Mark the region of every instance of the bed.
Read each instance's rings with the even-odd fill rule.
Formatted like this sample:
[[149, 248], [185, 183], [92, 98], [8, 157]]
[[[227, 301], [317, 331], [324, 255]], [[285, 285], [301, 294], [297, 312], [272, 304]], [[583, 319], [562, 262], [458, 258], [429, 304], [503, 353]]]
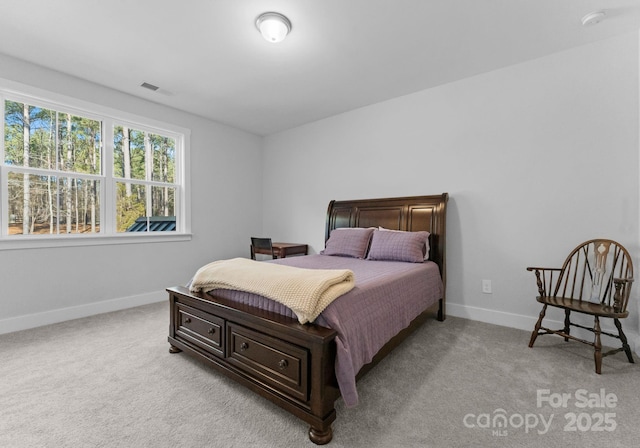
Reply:
[[[446, 253], [446, 209], [448, 194], [346, 201], [331, 201], [327, 210], [325, 240], [328, 244], [325, 251], [331, 248], [333, 229], [354, 229], [381, 228], [415, 233], [428, 232], [428, 260], [423, 263], [404, 263], [336, 257], [319, 254], [274, 261], [278, 263], [302, 267], [317, 266], [318, 261], [328, 268], [345, 266], [354, 271], [356, 279], [365, 277], [382, 278], [378, 272], [367, 274], [368, 265], [380, 270], [386, 263], [391, 267], [402, 264], [417, 272], [423, 283], [420, 289], [434, 289], [421, 305], [411, 305], [412, 312], [392, 308], [393, 320], [404, 319], [399, 330], [383, 337], [385, 342], [368, 348], [369, 352], [345, 360], [345, 345], [352, 344], [361, 330], [354, 330], [334, 319], [350, 300], [363, 300], [367, 293], [359, 286], [333, 302], [311, 323], [303, 324], [285, 307], [268, 299], [233, 291], [193, 292], [186, 286], [168, 288], [170, 303], [170, 326], [168, 339], [171, 353], [184, 352], [206, 362], [210, 366], [278, 405], [310, 425], [309, 439], [316, 444], [326, 444], [332, 440], [332, 423], [336, 420], [335, 401], [342, 396], [348, 406], [357, 403], [356, 380], [365, 374], [428, 318], [434, 315], [441, 321], [445, 319]], [[391, 295], [402, 289], [396, 285], [386, 285], [386, 292]], [[436, 278], [425, 280], [434, 273]], [[369, 250], [374, 251], [373, 240]]]

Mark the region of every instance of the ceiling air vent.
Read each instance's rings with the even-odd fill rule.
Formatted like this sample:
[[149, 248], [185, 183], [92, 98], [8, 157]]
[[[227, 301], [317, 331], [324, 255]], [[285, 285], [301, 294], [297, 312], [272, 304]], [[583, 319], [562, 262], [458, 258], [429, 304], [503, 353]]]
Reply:
[[141, 85], [141, 87], [148, 89], [152, 91], [156, 91], [160, 88], [159, 87], [146, 82], [143, 82]]

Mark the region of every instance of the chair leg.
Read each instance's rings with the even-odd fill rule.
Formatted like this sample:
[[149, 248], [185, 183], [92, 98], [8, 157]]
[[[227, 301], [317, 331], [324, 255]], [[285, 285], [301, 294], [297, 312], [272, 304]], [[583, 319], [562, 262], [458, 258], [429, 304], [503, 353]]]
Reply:
[[622, 329], [622, 326], [619, 320], [620, 319], [614, 318], [614, 322], [619, 334], [620, 340], [622, 341], [622, 345], [625, 352], [630, 363], [634, 363], [634, 361], [631, 350], [626, 337]]
[[[570, 310], [565, 308], [564, 332], [565, 334], [569, 335], [570, 333]], [[569, 341], [569, 337], [565, 337], [564, 339], [565, 341]]]
[[601, 336], [601, 332], [599, 320], [599, 316], [595, 316], [594, 327], [594, 332], [595, 336], [594, 341], [594, 350], [595, 370], [597, 374], [601, 374], [602, 354]]
[[538, 321], [537, 322], [531, 335], [529, 346], [530, 348], [533, 347], [535, 341], [539, 333], [542, 323], [542, 321], [545, 316], [547, 305], [545, 303], [539, 315]]

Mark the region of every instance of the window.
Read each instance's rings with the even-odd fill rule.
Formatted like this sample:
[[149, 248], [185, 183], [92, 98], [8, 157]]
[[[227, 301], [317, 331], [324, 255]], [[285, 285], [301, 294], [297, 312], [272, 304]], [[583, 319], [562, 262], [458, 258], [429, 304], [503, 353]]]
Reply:
[[[116, 125], [113, 132], [114, 140], [113, 174], [116, 179], [116, 227], [118, 232], [135, 231], [175, 231], [175, 200], [176, 196], [175, 171], [175, 155], [176, 143], [174, 138], [134, 129], [126, 125]], [[159, 222], [164, 222], [168, 225], [155, 225]]]
[[55, 240], [91, 241], [105, 237], [125, 241], [152, 235], [163, 240], [172, 235], [187, 235], [189, 230], [185, 176], [188, 131], [172, 126], [108, 110], [98, 106], [78, 108], [70, 101], [64, 103], [46, 98], [0, 89], [4, 121], [0, 150], [0, 248], [8, 242]]

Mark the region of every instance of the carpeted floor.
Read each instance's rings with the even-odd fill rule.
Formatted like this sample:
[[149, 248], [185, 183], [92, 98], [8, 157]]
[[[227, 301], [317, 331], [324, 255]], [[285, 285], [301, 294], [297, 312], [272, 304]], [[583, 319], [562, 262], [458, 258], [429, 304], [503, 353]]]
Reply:
[[[445, 322], [429, 321], [358, 383], [361, 404], [349, 410], [338, 400], [332, 447], [604, 447], [637, 447], [640, 436], [640, 364], [629, 364], [622, 353], [604, 359], [602, 376], [594, 373], [591, 347], [549, 336], [539, 338], [534, 349], [527, 348], [529, 333], [449, 316]], [[0, 447], [21, 448], [54, 447], [311, 447], [306, 424], [184, 354], [168, 354], [168, 303], [160, 303], [0, 336]]]

